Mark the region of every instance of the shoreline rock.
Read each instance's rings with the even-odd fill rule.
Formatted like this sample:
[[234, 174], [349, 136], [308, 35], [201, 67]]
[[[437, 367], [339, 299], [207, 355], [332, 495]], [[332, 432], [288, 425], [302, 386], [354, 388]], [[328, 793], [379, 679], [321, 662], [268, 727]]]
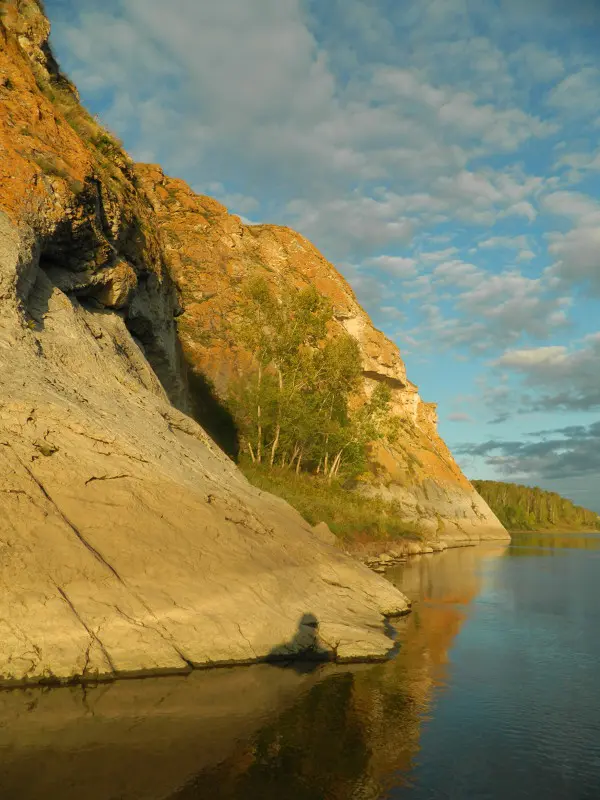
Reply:
[[[393, 647], [384, 618], [406, 613], [411, 604], [394, 586], [320, 536], [284, 501], [252, 487], [201, 426], [186, 415], [191, 406], [176, 320], [182, 315], [182, 294], [169, 265], [173, 245], [140, 181], [140, 174], [120, 145], [79, 106], [77, 91], [59, 72], [48, 45], [49, 24], [37, 0], [5, 0], [0, 25], [1, 118], [0, 122], [0, 536], [0, 682], [10, 685], [65, 683], [184, 672], [194, 669], [311, 656], [346, 662], [384, 659]], [[397, 453], [390, 454], [391, 497], [418, 515], [421, 501], [428, 521], [435, 526], [440, 515], [467, 521], [474, 534], [498, 531], [487, 507], [481, 506], [436, 434], [433, 410], [406, 380], [399, 352], [368, 321], [349, 288], [336, 277], [341, 312], [352, 311], [340, 324], [365, 345], [365, 385], [383, 375], [399, 381], [397, 411], [411, 410], [410, 434], [416, 458], [414, 480], [437, 470], [435, 485], [422, 485], [423, 496], [399, 491], [405, 473]], [[291, 232], [290, 249], [308, 247]]]
[[419, 555], [426, 555], [440, 553], [452, 548], [468, 547], [475, 546], [484, 542], [467, 539], [463, 540], [452, 539], [446, 540], [442, 539], [437, 541], [401, 540], [393, 543], [393, 545], [382, 549], [381, 543], [369, 543], [360, 549], [356, 548], [347, 552], [351, 553], [369, 568], [379, 574], [384, 574], [387, 569], [396, 565], [406, 563], [409, 557]]

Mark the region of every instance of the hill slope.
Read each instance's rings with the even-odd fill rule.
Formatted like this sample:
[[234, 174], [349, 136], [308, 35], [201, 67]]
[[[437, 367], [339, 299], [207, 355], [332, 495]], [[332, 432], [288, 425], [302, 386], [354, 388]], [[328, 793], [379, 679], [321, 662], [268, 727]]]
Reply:
[[224, 399], [232, 381], [250, 371], [253, 357], [234, 334], [246, 282], [259, 275], [278, 298], [311, 285], [333, 305], [332, 336], [350, 334], [358, 343], [362, 365], [362, 396], [368, 398], [381, 383], [391, 390], [391, 410], [400, 420], [400, 434], [395, 442], [379, 441], [372, 451], [370, 461], [371, 479], [362, 483], [362, 492], [395, 502], [403, 519], [417, 525], [427, 537], [443, 536], [446, 540], [475, 540], [507, 537], [506, 531], [460, 470], [437, 431], [436, 405], [422, 401], [416, 386], [407, 379], [405, 366], [397, 347], [375, 328], [346, 281], [308, 240], [288, 228], [272, 225], [247, 225], [212, 198], [197, 195], [182, 181], [167, 177], [157, 165], [136, 165], [136, 172], [158, 218], [166, 243], [166, 258], [180, 291], [185, 313], [177, 320], [185, 358], [196, 376], [207, 376]]
[[129, 159], [119, 144], [81, 108], [75, 88], [60, 74], [48, 46], [49, 25], [37, 0], [3, 0], [0, 21], [0, 588], [0, 681], [60, 680], [187, 669], [191, 666], [249, 661], [311, 648], [341, 659], [383, 656], [390, 647], [382, 615], [407, 610], [406, 598], [390, 584], [317, 538], [296, 511], [279, 499], [254, 489], [194, 421], [170, 404], [169, 398], [185, 411], [188, 407], [175, 320], [182, 310], [167, 260], [162, 232]]
[[474, 480], [473, 484], [508, 530], [600, 530], [600, 517], [596, 513], [577, 505], [555, 493], [532, 487], [510, 483], [478, 480]]

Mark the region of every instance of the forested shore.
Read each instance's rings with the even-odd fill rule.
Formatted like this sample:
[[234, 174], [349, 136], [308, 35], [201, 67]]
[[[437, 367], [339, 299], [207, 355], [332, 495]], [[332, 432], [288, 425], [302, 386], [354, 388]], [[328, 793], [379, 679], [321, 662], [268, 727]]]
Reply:
[[543, 490], [539, 488], [510, 483], [482, 480], [473, 480], [472, 484], [507, 529], [513, 531], [556, 530], [593, 531], [600, 530], [600, 518], [597, 513], [576, 505], [570, 500], [556, 493]]

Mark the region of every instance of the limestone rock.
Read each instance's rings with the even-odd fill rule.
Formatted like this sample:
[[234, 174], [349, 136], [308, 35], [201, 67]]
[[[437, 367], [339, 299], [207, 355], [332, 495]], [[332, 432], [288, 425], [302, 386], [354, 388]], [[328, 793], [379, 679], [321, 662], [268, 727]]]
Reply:
[[[382, 618], [408, 608], [404, 595], [364, 566], [317, 538], [308, 524], [284, 502], [250, 486], [231, 461], [186, 413], [187, 403], [175, 318], [181, 311], [179, 295], [168, 268], [165, 243], [152, 209], [137, 187], [128, 156], [78, 105], [76, 93], [63, 82], [46, 43], [48, 27], [36, 0], [6, 0], [0, 22], [0, 122], [0, 632], [0, 681], [35, 681], [187, 670], [196, 665], [226, 664], [308, 652], [344, 660], [383, 657], [391, 646]], [[64, 117], [64, 106], [78, 125], [78, 134]]]
[[[44, 297], [48, 310], [42, 331], [26, 328], [15, 297], [4, 301], [0, 339], [0, 586], [0, 640], [0, 680], [32, 680], [187, 669], [191, 665], [245, 661], [309, 649], [346, 659], [383, 656], [391, 644], [381, 627], [382, 614], [400, 613], [408, 607], [402, 594], [355, 561], [322, 542], [296, 512], [280, 500], [254, 489], [193, 421], [170, 406], [164, 392], [119, 316], [107, 311], [86, 309], [52, 285], [40, 267], [29, 300]], [[35, 254], [27, 253], [13, 228], [3, 219], [0, 267], [4, 285], [10, 284], [9, 272]], [[305, 624], [308, 613], [316, 625]]]
[[338, 544], [338, 540], [335, 534], [330, 530], [326, 522], [321, 522], [313, 527], [313, 533], [322, 541], [328, 544], [336, 546]]
[[421, 401], [417, 387], [409, 381], [399, 349], [376, 328], [357, 301], [349, 284], [308, 240], [288, 228], [272, 225], [246, 225], [214, 199], [197, 195], [183, 181], [171, 179], [157, 165], [136, 165], [137, 175], [159, 219], [161, 230], [170, 244], [166, 254], [180, 291], [185, 313], [177, 320], [185, 356], [195, 373], [208, 377], [223, 397], [231, 380], [250, 368], [251, 358], [232, 338], [232, 321], [236, 321], [244, 281], [255, 276], [263, 276], [275, 294], [313, 284], [333, 305], [335, 319], [330, 335], [346, 331], [358, 341], [362, 357], [364, 399], [383, 381], [392, 389], [392, 410], [403, 420], [400, 435], [396, 444], [379, 443], [371, 449], [371, 481], [356, 485], [357, 490], [398, 503], [404, 519], [413, 523], [428, 539], [442, 535], [455, 539], [509, 539], [505, 529], [460, 470], [437, 431], [436, 405]]

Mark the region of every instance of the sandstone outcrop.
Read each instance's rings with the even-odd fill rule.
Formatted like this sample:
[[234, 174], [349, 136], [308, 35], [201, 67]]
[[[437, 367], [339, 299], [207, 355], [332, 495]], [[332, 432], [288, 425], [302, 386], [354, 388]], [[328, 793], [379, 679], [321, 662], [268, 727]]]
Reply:
[[194, 667], [287, 656], [306, 650], [342, 660], [383, 656], [392, 644], [384, 631], [383, 616], [405, 612], [407, 599], [393, 586], [318, 537], [288, 504], [252, 487], [197, 423], [187, 416], [186, 386], [175, 324], [183, 309], [166, 254], [164, 237], [130, 160], [115, 141], [80, 107], [75, 89], [60, 73], [47, 45], [48, 24], [36, 0], [7, 0], [0, 18], [0, 639], [0, 682], [62, 680], [184, 670]]
[[185, 182], [168, 178], [157, 165], [137, 165], [135, 169], [157, 215], [166, 241], [166, 257], [179, 288], [186, 313], [178, 320], [184, 355], [195, 373], [209, 378], [220, 395], [225, 397], [230, 380], [249, 368], [250, 357], [235, 340], [232, 331], [244, 282], [255, 275], [265, 279], [276, 294], [313, 284], [333, 305], [336, 330], [349, 332], [359, 342], [362, 358], [364, 396], [368, 396], [379, 382], [384, 382], [392, 389], [392, 411], [402, 419], [402, 433], [396, 444], [378, 444], [371, 454], [371, 480], [359, 483], [358, 490], [396, 502], [404, 519], [416, 524], [427, 538], [455, 542], [509, 538], [506, 530], [462, 473], [437, 431], [436, 404], [422, 402], [416, 386], [407, 379], [405, 366], [397, 347], [375, 328], [346, 281], [308, 240], [288, 228], [271, 225], [247, 225], [212, 198], [196, 195]]

